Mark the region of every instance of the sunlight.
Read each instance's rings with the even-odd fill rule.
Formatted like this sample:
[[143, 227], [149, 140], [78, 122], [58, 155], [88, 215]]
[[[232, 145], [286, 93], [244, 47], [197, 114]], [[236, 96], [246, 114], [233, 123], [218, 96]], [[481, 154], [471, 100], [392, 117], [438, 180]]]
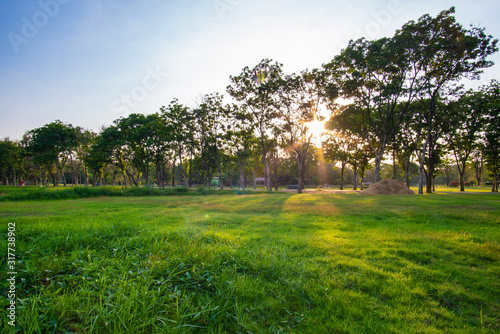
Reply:
[[325, 131], [325, 123], [324, 121], [320, 121], [316, 118], [312, 121], [307, 123], [308, 131], [309, 133], [313, 134], [312, 142], [318, 147], [321, 147], [321, 139], [322, 135]]
[[317, 120], [315, 120], [307, 124], [309, 129], [314, 135], [319, 137], [325, 130], [325, 126], [324, 122]]

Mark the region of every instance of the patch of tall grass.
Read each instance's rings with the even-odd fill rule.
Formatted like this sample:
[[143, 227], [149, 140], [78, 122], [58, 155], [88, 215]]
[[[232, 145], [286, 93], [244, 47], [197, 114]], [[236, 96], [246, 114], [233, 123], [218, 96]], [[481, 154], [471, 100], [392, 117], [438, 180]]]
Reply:
[[111, 187], [71, 187], [55, 191], [45, 188], [31, 188], [25, 191], [9, 192], [0, 197], [0, 201], [20, 201], [43, 200], [52, 200], [73, 199], [105, 196], [110, 197], [128, 197], [132, 196], [136, 197], [149, 196], [164, 196], [181, 195], [189, 193], [189, 189], [182, 187], [160, 189], [156, 188], [138, 187], [126, 188], [122, 189]]

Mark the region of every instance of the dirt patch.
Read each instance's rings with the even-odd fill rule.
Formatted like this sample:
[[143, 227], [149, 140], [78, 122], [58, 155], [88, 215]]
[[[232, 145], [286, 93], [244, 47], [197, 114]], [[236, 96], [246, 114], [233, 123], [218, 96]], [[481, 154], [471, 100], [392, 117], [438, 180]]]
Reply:
[[359, 195], [410, 195], [415, 194], [414, 191], [410, 190], [405, 184], [400, 181], [393, 179], [386, 179], [378, 182], [369, 186], [369, 188], [360, 192]]
[[[305, 189], [304, 188], [303, 193], [314, 194], [331, 194], [352, 193], [357, 193], [360, 191], [358, 190], [353, 190], [323, 189]], [[291, 193], [297, 193], [296, 189], [291, 190], [289, 189], [281, 189], [278, 191], [282, 192]]]

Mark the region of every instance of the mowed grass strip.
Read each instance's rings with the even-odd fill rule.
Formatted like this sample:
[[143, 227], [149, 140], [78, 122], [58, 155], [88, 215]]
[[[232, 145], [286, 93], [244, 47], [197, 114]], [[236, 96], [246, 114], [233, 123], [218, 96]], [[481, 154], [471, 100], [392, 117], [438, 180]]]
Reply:
[[[278, 194], [150, 197], [105, 197], [75, 200], [14, 202], [0, 203], [1, 248], [7, 250], [7, 223], [16, 221], [17, 291], [16, 331], [23, 333], [312, 333], [479, 333], [495, 333], [500, 331], [500, 199], [497, 194], [438, 194], [419, 196], [380, 196], [364, 197], [353, 194]], [[6, 321], [6, 278], [2, 271], [1, 311], [2, 321]], [[14, 333], [14, 328], [2, 325], [2, 333]], [[6, 269], [6, 257], [2, 257], [1, 266]]]

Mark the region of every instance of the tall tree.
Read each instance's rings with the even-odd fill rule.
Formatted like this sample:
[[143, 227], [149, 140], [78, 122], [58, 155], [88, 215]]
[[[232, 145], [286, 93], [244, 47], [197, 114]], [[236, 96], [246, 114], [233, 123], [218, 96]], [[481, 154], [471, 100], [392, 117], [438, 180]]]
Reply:
[[457, 103], [453, 103], [451, 108], [452, 112], [447, 122], [456, 124], [446, 135], [446, 139], [448, 148], [453, 155], [459, 172], [460, 180], [460, 191], [465, 191], [465, 173], [467, 164], [471, 155], [478, 146], [478, 140], [484, 127], [486, 107], [486, 102], [479, 92], [470, 91], [462, 95]]
[[408, 107], [415, 96], [417, 89], [418, 68], [413, 67], [409, 60], [411, 55], [405, 45], [397, 37], [369, 41], [363, 38], [356, 41], [350, 41], [348, 47], [344, 50], [329, 63], [323, 66], [329, 73], [330, 80], [337, 83], [341, 86], [343, 96], [353, 102], [345, 108], [339, 109], [336, 115], [336, 122], [342, 127], [364, 138], [371, 148], [375, 157], [375, 182], [379, 181], [381, 164], [387, 146], [396, 135], [407, 111]]
[[232, 145], [238, 159], [239, 177], [239, 185], [240, 189], [244, 190], [246, 186], [245, 172], [248, 161], [252, 153], [252, 149], [257, 142], [254, 133], [254, 126], [250, 121], [249, 115], [246, 111], [244, 106], [234, 106], [234, 113], [232, 119], [232, 124], [230, 134]]
[[22, 156], [23, 154], [21, 146], [17, 142], [12, 141], [8, 138], [4, 138], [0, 143], [0, 178], [4, 183], [6, 185], [13, 184], [17, 184], [16, 171], [20, 172], [22, 167]]
[[145, 144], [156, 169], [156, 176], [159, 187], [164, 188], [166, 181], [166, 172], [165, 165], [171, 153], [171, 143], [173, 130], [170, 124], [163, 122], [159, 112], [146, 116], [146, 125], [148, 128], [148, 135], [145, 140]]
[[411, 21], [406, 24], [396, 33], [397, 39], [410, 42], [406, 46], [411, 52], [411, 65], [419, 70], [418, 83], [420, 100], [425, 101], [425, 107], [421, 111], [421, 124], [426, 127], [427, 138], [424, 144], [424, 155], [428, 162], [427, 181], [427, 193], [432, 192], [432, 178], [436, 164], [435, 151], [439, 142], [433, 135], [443, 124], [436, 121], [439, 109], [438, 104], [444, 97], [457, 91], [459, 82], [462, 78], [477, 79], [484, 69], [493, 65], [492, 61], [487, 60], [487, 57], [497, 51], [497, 40], [490, 36], [486, 35], [483, 28], [464, 29], [454, 18], [455, 8], [453, 7], [448, 10], [442, 12], [434, 18], [427, 14], [421, 17], [417, 22]]
[[326, 139], [323, 143], [323, 152], [324, 157], [333, 163], [340, 162], [341, 166], [340, 185], [340, 190], [343, 190], [344, 182], [344, 173], [346, 166], [351, 159], [352, 153], [356, 148], [355, 144], [352, 138], [345, 132], [336, 132], [330, 131]]
[[85, 186], [88, 186], [88, 177], [89, 167], [86, 163], [86, 159], [90, 153], [91, 147], [97, 136], [97, 134], [91, 131], [81, 128], [77, 128], [77, 132], [78, 144], [75, 150], [76, 151], [76, 155], [83, 170], [84, 182]]
[[283, 77], [280, 82], [280, 88], [274, 101], [276, 107], [279, 112], [280, 128], [280, 132], [279, 136], [283, 147], [293, 158], [297, 160], [298, 171], [298, 193], [302, 193], [304, 186], [304, 178], [306, 167], [306, 159], [311, 148], [314, 139], [318, 140], [323, 130], [319, 128], [315, 128], [316, 123], [321, 126], [318, 113], [321, 104], [330, 106], [337, 97], [338, 90], [329, 88], [331, 84], [326, 81], [325, 73], [317, 70], [307, 71], [307, 70], [298, 75], [293, 74]]
[[208, 152], [213, 154], [219, 177], [219, 186], [220, 190], [223, 190], [222, 160], [221, 156], [224, 154], [224, 150], [230, 136], [229, 132], [231, 125], [231, 117], [233, 110], [232, 106], [223, 104], [223, 96], [217, 93], [204, 95], [200, 105], [196, 111], [196, 118], [200, 121], [199, 123], [200, 129], [203, 134], [205, 144], [209, 147]]
[[163, 122], [170, 125], [171, 147], [179, 161], [185, 187], [189, 187], [189, 180], [187, 172], [187, 165], [185, 160], [185, 156], [190, 150], [192, 146], [196, 146], [197, 144], [192, 130], [194, 126], [193, 122], [194, 120], [194, 116], [187, 107], [179, 103], [177, 99], [173, 99], [167, 107], [160, 107], [160, 116]]
[[500, 172], [500, 82], [493, 80], [488, 86], [483, 86], [481, 89], [483, 96], [486, 101], [485, 107], [486, 107], [484, 127], [484, 135], [482, 151], [486, 164], [487, 168], [491, 174], [493, 181], [492, 192], [498, 192]]
[[124, 158], [121, 142], [120, 134], [118, 130], [115, 126], [109, 126], [101, 131], [92, 141], [87, 153], [83, 157], [83, 161], [92, 173], [92, 178], [91, 182], [93, 186], [97, 186], [97, 181], [102, 178], [104, 168], [110, 164], [112, 164], [120, 170], [122, 175], [125, 187], [128, 187], [127, 176], [125, 171], [127, 162]]
[[[65, 158], [70, 152], [76, 148], [78, 141], [77, 131], [72, 125], [63, 123], [59, 120], [56, 121], [45, 125], [45, 126], [29, 131], [26, 137], [29, 152], [34, 158], [34, 162], [44, 166], [52, 173], [51, 165], [55, 165], [57, 170], [61, 175], [65, 186], [66, 182], [64, 174], [64, 167], [61, 163], [61, 158]], [[53, 175], [54, 186], [57, 186], [57, 178]]]
[[245, 67], [239, 76], [230, 76], [231, 85], [227, 86], [227, 92], [238, 101], [243, 103], [250, 116], [251, 121], [255, 126], [260, 144], [262, 162], [265, 169], [267, 190], [271, 192], [271, 180], [272, 176], [268, 160], [268, 154], [273, 146], [273, 142], [270, 138], [275, 127], [274, 121], [277, 117], [277, 112], [272, 102], [275, 95], [279, 87], [279, 81], [282, 75], [282, 64], [278, 63], [268, 59], [263, 59], [259, 64], [252, 69]]

